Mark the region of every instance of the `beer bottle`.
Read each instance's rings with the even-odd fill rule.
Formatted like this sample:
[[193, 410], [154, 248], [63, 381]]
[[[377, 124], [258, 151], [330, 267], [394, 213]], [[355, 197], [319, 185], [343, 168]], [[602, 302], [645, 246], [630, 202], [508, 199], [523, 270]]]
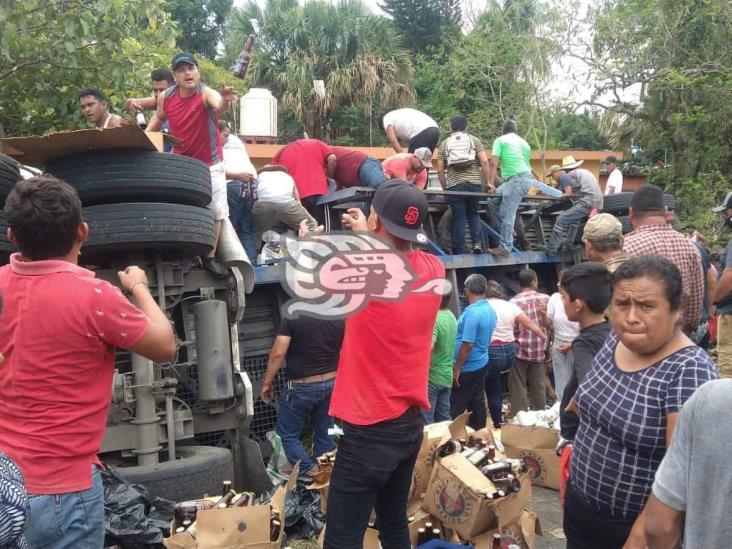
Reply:
[[494, 445], [488, 445], [488, 453], [489, 457], [491, 460], [495, 460], [496, 454], [496, 449]]
[[426, 534], [426, 530], [424, 527], [420, 527], [417, 532], [417, 544], [418, 546], [428, 541]]
[[277, 541], [279, 538], [281, 530], [281, 523], [279, 519], [273, 517], [271, 524], [270, 537], [271, 541]]
[[237, 494], [234, 490], [230, 490], [225, 494], [217, 501], [216, 507], [221, 509], [229, 507], [229, 506], [233, 499]]
[[432, 535], [431, 539], [441, 539], [441, 531], [439, 528], [435, 528], [433, 529], [432, 530]]
[[238, 500], [231, 507], [239, 507], [252, 506], [254, 503], [254, 494], [249, 492], [245, 492], [240, 495]]
[[140, 111], [141, 112], [137, 112], [136, 117], [136, 121], [139, 127], [144, 130], [147, 126], [147, 122], [144, 113]]
[[466, 447], [462, 450], [461, 455], [467, 459], [472, 455], [479, 451], [478, 449], [469, 447]]
[[175, 533], [177, 534], [184, 533], [186, 530], [186, 528], [182, 526], [175, 528]]
[[236, 61], [231, 70], [235, 77], [243, 79], [246, 73], [251, 60], [254, 37], [253, 33], [248, 35], [248, 36], [243, 50]]
[[510, 463], [505, 461], [499, 461], [492, 463], [488, 464], [481, 468], [481, 473], [490, 479], [497, 478], [500, 476], [503, 476], [507, 474], [512, 473], [512, 468]]
[[505, 490], [499, 489], [494, 493], [494, 499], [498, 499], [506, 496]]
[[215, 507], [215, 503], [207, 500], [193, 500], [189, 501], [180, 502], [174, 505], [174, 518], [176, 523], [180, 524], [184, 521], [190, 519], [191, 521], [195, 521], [199, 510], [211, 509], [211, 508]]
[[493, 501], [494, 497], [492, 492], [485, 492], [484, 496], [486, 500], [491, 501]]
[[182, 524], [182, 526], [186, 529], [187, 529], [191, 526], [192, 522], [191, 520], [184, 520]]
[[489, 456], [488, 451], [483, 449], [477, 450], [467, 458], [473, 465], [479, 469], [485, 465], [487, 465], [490, 459]]
[[450, 440], [443, 445], [440, 449], [438, 453], [440, 457], [444, 457], [451, 454], [461, 452], [463, 449], [462, 445], [457, 441]]
[[519, 545], [514, 544], [510, 544], [512, 545], [509, 545], [508, 549], [521, 549]]
[[408, 523], [410, 524], [414, 522], [415, 521], [415, 517], [413, 516], [409, 516], [408, 519]]
[[491, 544], [491, 549], [501, 549], [501, 541], [502, 537], [500, 533], [497, 533], [493, 535], [492, 546]]
[[521, 488], [521, 483], [517, 478], [513, 478], [515, 479], [512, 479], [510, 485], [510, 489], [511, 491], [516, 493], [520, 492]]

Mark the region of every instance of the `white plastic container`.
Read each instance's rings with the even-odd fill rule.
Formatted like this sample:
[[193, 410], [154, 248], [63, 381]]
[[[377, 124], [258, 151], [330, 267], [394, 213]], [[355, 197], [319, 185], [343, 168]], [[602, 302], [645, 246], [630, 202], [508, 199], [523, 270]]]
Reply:
[[241, 115], [240, 126], [240, 134], [246, 137], [277, 137], [277, 122], [278, 102], [268, 89], [260, 88], [251, 88], [240, 100], [240, 111]]

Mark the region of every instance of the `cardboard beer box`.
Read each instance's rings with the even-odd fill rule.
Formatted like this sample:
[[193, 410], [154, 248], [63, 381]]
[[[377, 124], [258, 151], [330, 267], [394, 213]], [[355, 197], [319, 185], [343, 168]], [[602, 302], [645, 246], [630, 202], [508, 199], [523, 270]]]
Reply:
[[[490, 529], [509, 524], [518, 521], [524, 508], [531, 499], [531, 488], [530, 473], [517, 475], [522, 487], [518, 493], [512, 493], [495, 500], [487, 500], [484, 494], [495, 492], [496, 486], [461, 454], [455, 453], [436, 460], [425, 496], [422, 503], [424, 508], [439, 519], [444, 526], [453, 530], [463, 539], [470, 539]], [[458, 423], [459, 417], [450, 427], [450, 436], [443, 439], [443, 444], [451, 438], [461, 438], [460, 428], [464, 431], [464, 424]]]
[[560, 458], [556, 453], [556, 449], [559, 439], [559, 432], [551, 428], [510, 424], [502, 426], [501, 435], [501, 440], [505, 448], [506, 454], [509, 458], [523, 459], [533, 472], [532, 481], [534, 485], [559, 490], [560, 484]]
[[536, 549], [536, 535], [543, 535], [538, 517], [533, 511], [524, 510], [518, 521], [501, 527], [500, 530], [492, 530], [480, 535], [472, 540], [472, 545], [477, 549], [492, 549], [493, 536], [497, 533], [501, 533], [501, 547], [506, 548], [512, 545], [516, 545], [523, 549]]
[[[166, 549], [279, 549], [282, 544], [285, 521], [285, 497], [295, 486], [300, 468], [296, 464], [286, 484], [278, 487], [269, 502], [265, 504], [242, 507], [217, 508], [198, 511], [196, 518], [196, 535], [195, 540], [187, 531], [162, 540]], [[278, 539], [271, 540], [271, 517], [273, 512], [277, 514], [281, 523]]]
[[408, 515], [413, 515], [420, 509], [421, 505], [422, 497], [427, 487], [433, 468], [437, 448], [446, 435], [449, 433], [449, 428], [452, 422], [446, 421], [424, 426], [422, 444], [419, 451], [413, 472], [407, 508]]

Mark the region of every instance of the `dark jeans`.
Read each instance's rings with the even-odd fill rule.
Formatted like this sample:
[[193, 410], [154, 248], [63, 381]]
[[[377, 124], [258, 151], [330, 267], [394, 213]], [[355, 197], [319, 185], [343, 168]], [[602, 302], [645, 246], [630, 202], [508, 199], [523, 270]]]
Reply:
[[308, 421], [312, 422], [313, 430], [314, 456], [318, 456], [333, 449], [334, 445], [332, 438], [328, 433], [328, 429], [333, 426], [333, 419], [328, 415], [334, 379], [311, 383], [296, 383], [288, 382], [286, 389], [281, 392], [279, 402], [279, 411], [277, 419], [276, 430], [282, 441], [283, 449], [289, 462], [294, 464], [300, 461], [300, 474], [304, 473], [311, 469], [315, 464], [300, 440], [302, 430]]
[[485, 395], [485, 379], [487, 368], [485, 367], [476, 371], [464, 373], [461, 372], [459, 379], [460, 387], [453, 387], [451, 395], [451, 413], [453, 419], [457, 417], [466, 411], [472, 412], [468, 423], [471, 428], [478, 430], [486, 427], [487, 417]]
[[[480, 197], [476, 196], [475, 198], [459, 196], [451, 197], [448, 198], [453, 213], [452, 228], [452, 238], [453, 250], [455, 254], [462, 254], [466, 253], [465, 244], [465, 230], [466, 218], [469, 225], [472, 242], [474, 247], [478, 246], [482, 247], [481, 230], [480, 219], [478, 211], [480, 206]], [[481, 190], [480, 184], [464, 181], [446, 190], [464, 192], [479, 193]]]
[[440, 132], [438, 127], [430, 127], [422, 131], [416, 135], [409, 141], [408, 152], [413, 153], [417, 148], [426, 147], [430, 149], [430, 151], [434, 151], [439, 141]]
[[253, 204], [252, 198], [243, 198], [240, 194], [242, 185], [240, 181], [229, 181], [227, 184], [227, 197], [229, 208], [229, 218], [242, 244], [249, 259], [253, 265], [256, 261], [256, 251], [258, 243], [255, 242], [253, 218], [252, 208]]
[[396, 419], [365, 426], [354, 425], [347, 422], [343, 424], [344, 435], [340, 440], [329, 489], [328, 513], [324, 549], [362, 549], [364, 536], [372, 509], [376, 511], [380, 542], [383, 549], [411, 549], [406, 511], [413, 469], [423, 436], [423, 423], [418, 408], [411, 408]]
[[588, 215], [591, 211], [591, 205], [580, 201], [571, 206], [570, 208], [559, 215], [556, 220], [547, 247], [548, 251], [555, 253], [563, 246], [570, 249], [574, 243], [567, 240], [574, 237], [573, 232]]
[[313, 195], [308, 197], [300, 199], [302, 204], [308, 212], [316, 220], [318, 225], [324, 225], [325, 221], [325, 205], [318, 205], [317, 203], [323, 195]]
[[485, 383], [485, 388], [490, 414], [495, 428], [499, 428], [502, 423], [502, 407], [503, 403], [502, 374], [510, 369], [513, 363], [515, 355], [515, 351], [513, 343], [503, 345], [495, 345], [491, 344], [489, 350], [489, 361]]
[[621, 549], [628, 537], [636, 518], [613, 517], [601, 512], [579, 494], [573, 487], [570, 481], [567, 487], [565, 500], [563, 526], [567, 541], [567, 549]]

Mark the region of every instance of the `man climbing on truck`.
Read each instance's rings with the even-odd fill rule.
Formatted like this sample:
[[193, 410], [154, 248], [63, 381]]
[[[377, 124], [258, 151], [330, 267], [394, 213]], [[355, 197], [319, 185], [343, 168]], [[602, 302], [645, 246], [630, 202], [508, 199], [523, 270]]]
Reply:
[[196, 60], [191, 54], [182, 52], [173, 56], [172, 67], [176, 84], [157, 97], [157, 110], [147, 126], [147, 131], [159, 131], [164, 121], [168, 121], [171, 134], [181, 139], [182, 143], [174, 147], [173, 153], [191, 157], [202, 161], [210, 167], [212, 183], [212, 200], [211, 207], [215, 223], [215, 239], [213, 248], [204, 261], [204, 266], [217, 276], [226, 276], [226, 270], [216, 259], [215, 254], [221, 230], [222, 220], [229, 215], [227, 197], [227, 187], [222, 148], [222, 141], [218, 126], [218, 117], [220, 112], [228, 109], [237, 96], [232, 87], [222, 86], [220, 93], [203, 84]]

